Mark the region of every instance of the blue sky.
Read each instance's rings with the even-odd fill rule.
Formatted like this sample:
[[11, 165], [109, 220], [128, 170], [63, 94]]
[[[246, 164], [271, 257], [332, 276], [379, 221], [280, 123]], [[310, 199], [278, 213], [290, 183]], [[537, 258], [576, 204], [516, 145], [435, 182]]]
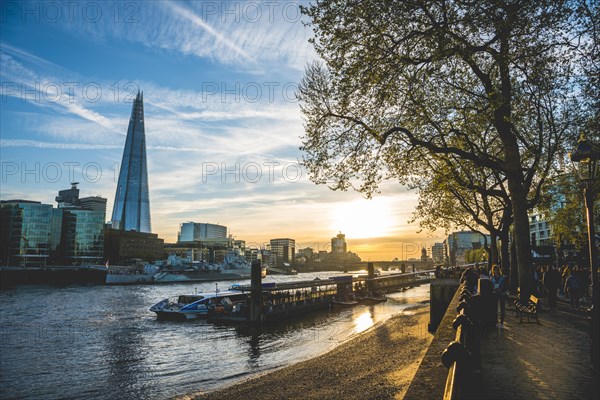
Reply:
[[353, 192], [334, 192], [311, 183], [299, 163], [303, 121], [294, 93], [306, 64], [317, 57], [308, 41], [312, 31], [304, 25], [296, 2], [223, 2], [203, 1], [181, 2], [151, 1], [123, 2], [2, 2], [0, 51], [1, 107], [0, 137], [2, 168], [1, 199], [24, 198], [52, 204], [57, 191], [68, 187], [71, 180], [80, 182], [81, 195], [99, 195], [108, 198], [107, 219], [110, 217], [133, 94], [142, 89], [144, 98], [152, 222], [153, 230], [168, 242], [175, 242], [179, 224], [186, 221], [221, 223], [228, 226], [232, 235], [258, 246], [275, 237], [293, 237], [300, 247], [328, 248], [329, 239], [340, 231], [347, 234], [350, 248], [367, 260], [415, 257], [422, 244], [442, 240], [424, 233], [417, 234], [418, 227], [407, 224], [417, 196], [394, 183], [384, 184], [382, 194], [370, 201]]

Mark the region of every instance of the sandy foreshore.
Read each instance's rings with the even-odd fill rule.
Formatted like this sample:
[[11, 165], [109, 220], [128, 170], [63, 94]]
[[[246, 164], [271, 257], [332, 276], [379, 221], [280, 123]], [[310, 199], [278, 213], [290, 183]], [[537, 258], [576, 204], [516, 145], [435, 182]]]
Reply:
[[429, 307], [425, 306], [407, 312], [413, 315], [401, 314], [393, 317], [381, 324], [337, 347], [331, 351], [315, 358], [292, 365], [211, 393], [196, 393], [180, 398], [187, 400], [235, 400], [262, 399], [266, 400], [285, 399], [320, 399], [402, 399], [420, 363], [433, 336], [426, 330], [429, 317]]

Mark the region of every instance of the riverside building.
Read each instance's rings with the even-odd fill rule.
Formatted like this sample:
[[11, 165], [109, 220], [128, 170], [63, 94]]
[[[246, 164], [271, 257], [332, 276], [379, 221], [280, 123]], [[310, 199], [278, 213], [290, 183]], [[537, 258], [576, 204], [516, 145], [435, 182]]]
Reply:
[[69, 189], [60, 191], [56, 199], [58, 208], [37, 201], [19, 200], [0, 201], [0, 261], [3, 265], [20, 266], [44, 266], [54, 264], [79, 265], [103, 263], [104, 253], [104, 232], [106, 199], [98, 196], [84, 199], [94, 199], [81, 202], [76, 181]]

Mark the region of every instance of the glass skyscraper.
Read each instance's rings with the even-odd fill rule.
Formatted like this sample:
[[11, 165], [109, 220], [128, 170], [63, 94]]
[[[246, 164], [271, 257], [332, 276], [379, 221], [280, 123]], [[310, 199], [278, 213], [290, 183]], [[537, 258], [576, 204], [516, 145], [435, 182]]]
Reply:
[[151, 228], [149, 195], [147, 171], [146, 150], [143, 103], [143, 94], [139, 91], [134, 100], [128, 128], [125, 146], [120, 169], [112, 217], [112, 228], [125, 231], [133, 231], [151, 233]]

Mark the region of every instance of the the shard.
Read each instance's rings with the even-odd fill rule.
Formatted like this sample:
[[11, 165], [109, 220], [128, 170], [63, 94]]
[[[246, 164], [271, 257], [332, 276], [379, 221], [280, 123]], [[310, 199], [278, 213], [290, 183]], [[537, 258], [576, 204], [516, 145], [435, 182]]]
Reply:
[[132, 111], [127, 133], [126, 141], [120, 169], [112, 217], [112, 229], [151, 233], [151, 225], [148, 182], [143, 104], [143, 93], [138, 91], [133, 103]]

